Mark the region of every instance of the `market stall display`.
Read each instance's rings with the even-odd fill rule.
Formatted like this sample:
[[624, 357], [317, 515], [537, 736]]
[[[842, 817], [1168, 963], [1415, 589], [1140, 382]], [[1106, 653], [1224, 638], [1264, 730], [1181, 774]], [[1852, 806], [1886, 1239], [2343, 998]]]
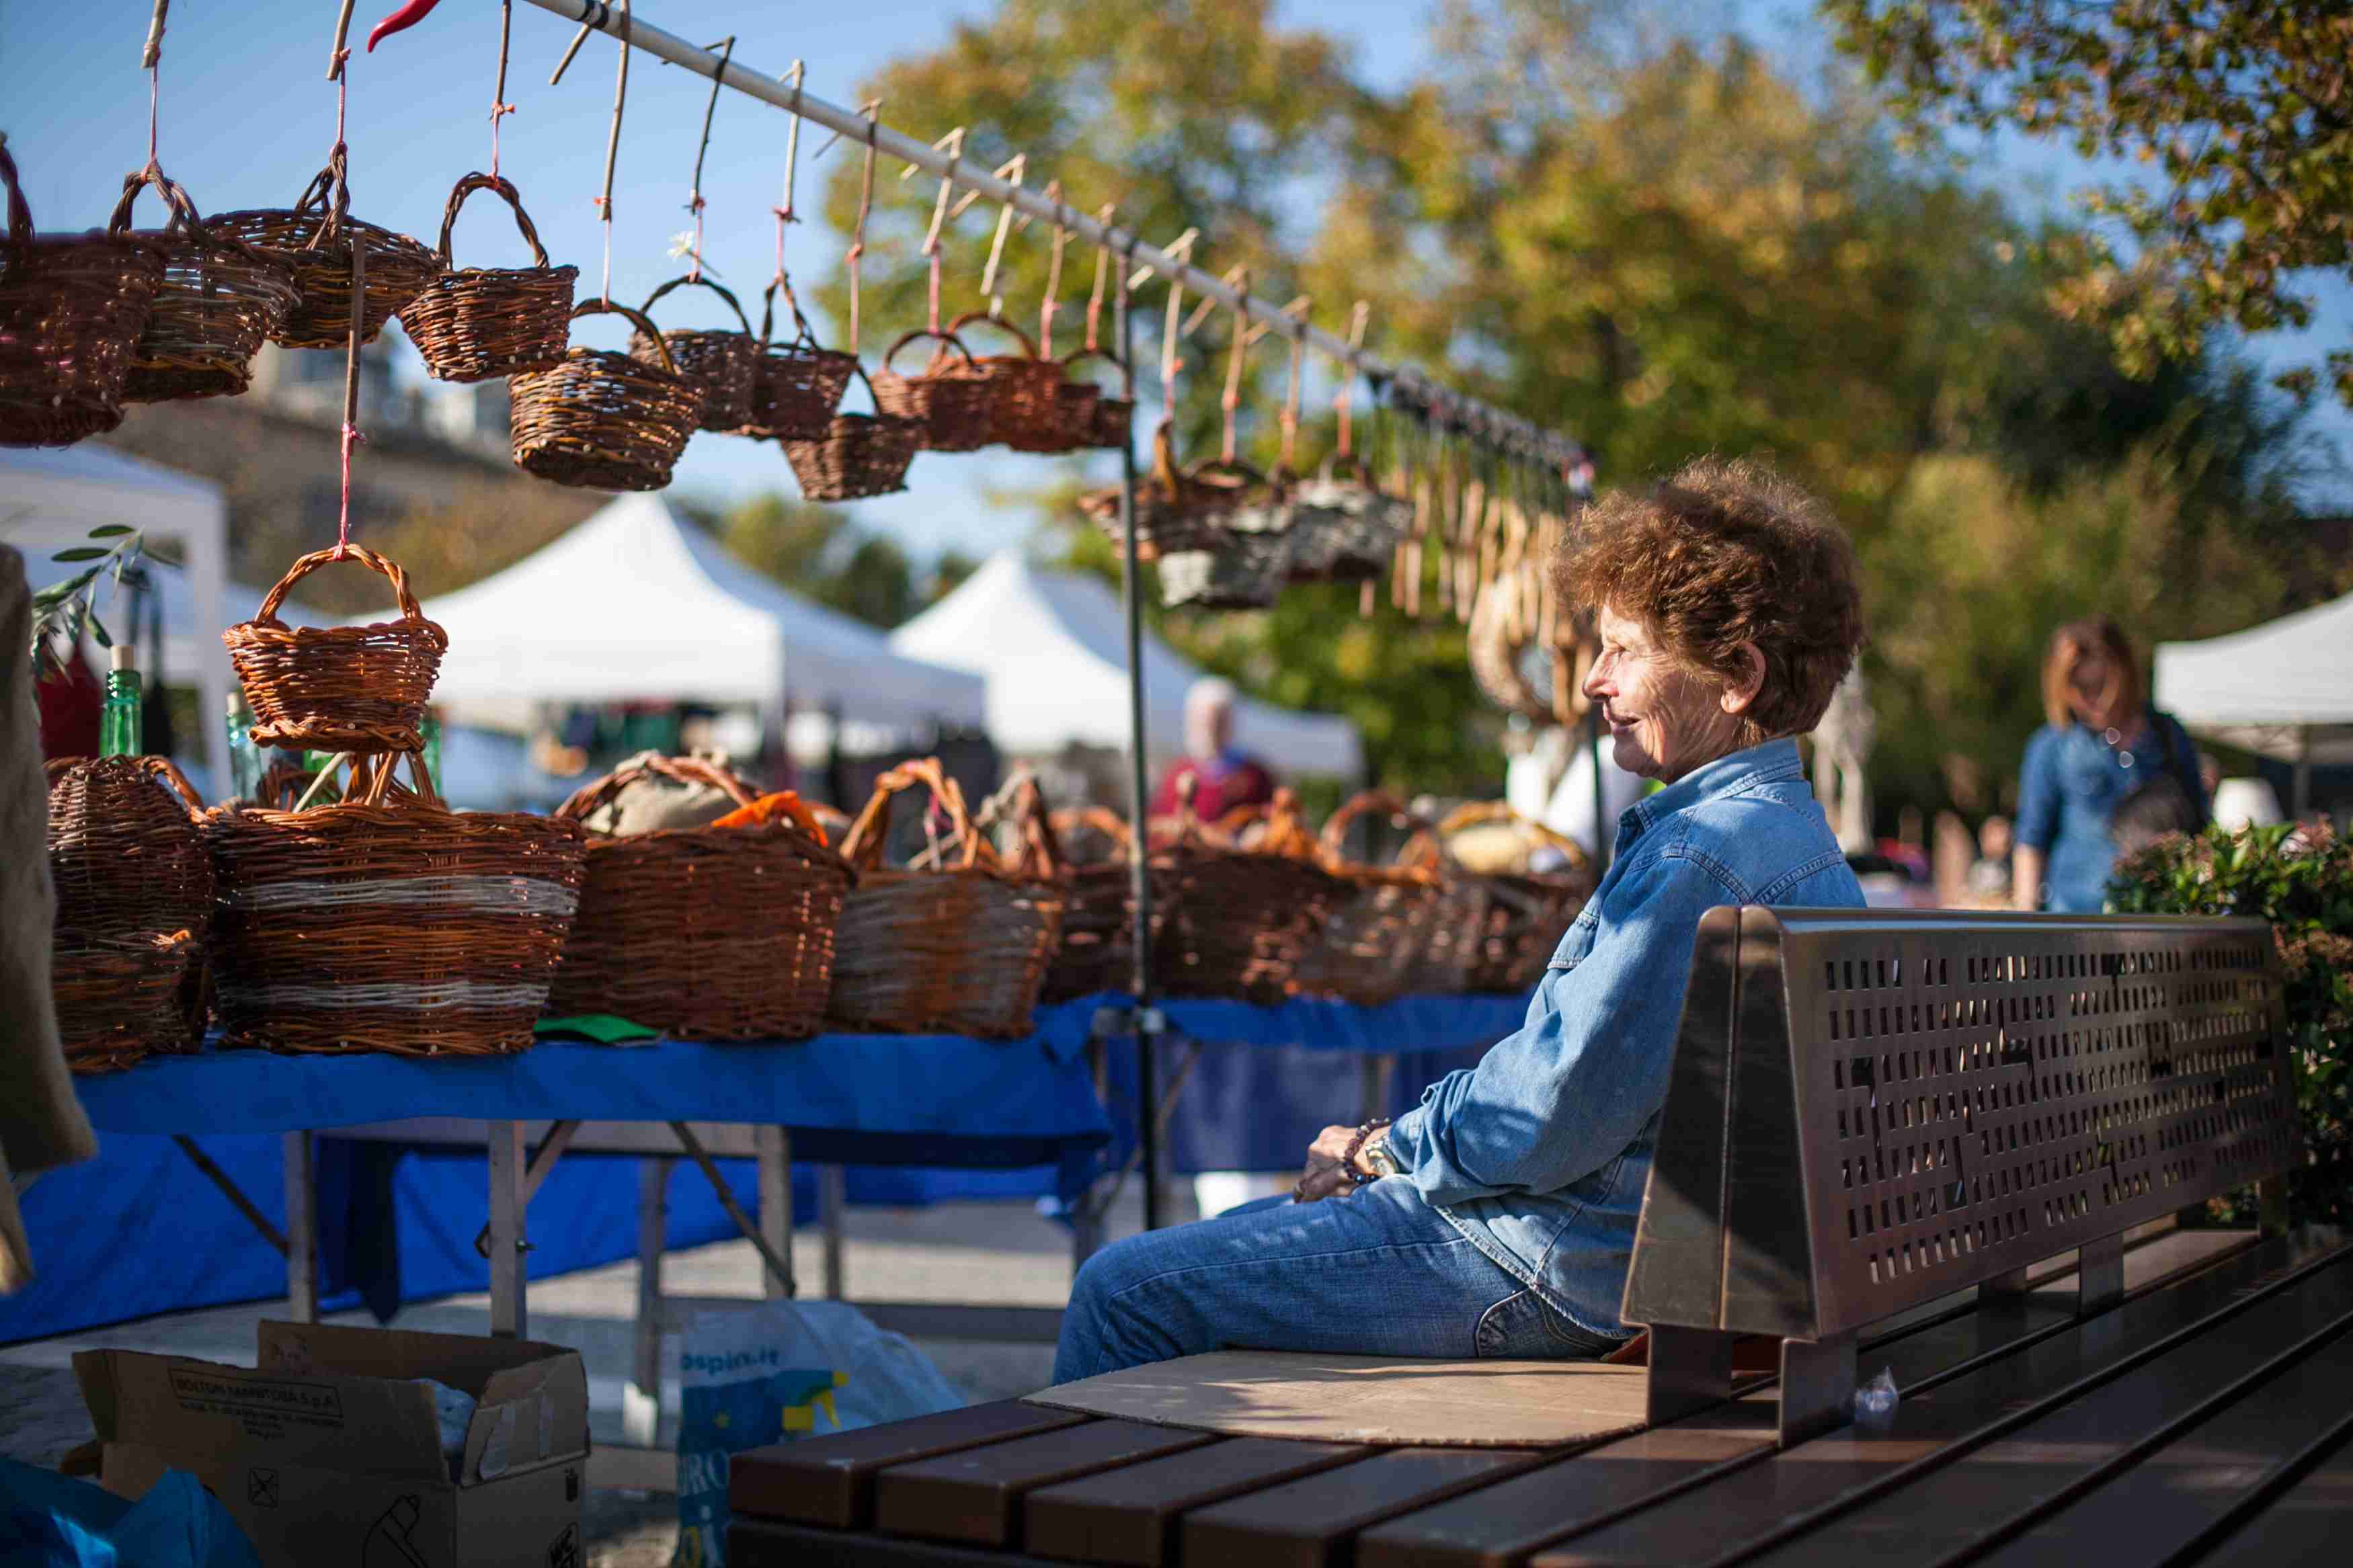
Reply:
[[1300, 963], [1320, 932], [1340, 886], [1319, 862], [1317, 842], [1303, 825], [1293, 793], [1279, 789], [1272, 805], [1233, 815], [1214, 826], [1198, 821], [1187, 800], [1176, 820], [1154, 823], [1147, 863], [1152, 879], [1151, 965], [1158, 984], [1171, 996], [1214, 997], [1271, 1005], [1289, 995]]
[[[436, 379], [472, 383], [554, 367], [565, 358], [577, 268], [553, 266], [513, 184], [498, 174], [473, 173], [460, 179], [448, 199], [437, 249], [442, 270], [402, 311], [399, 319]], [[517, 268], [455, 268], [451, 235], [461, 205], [474, 191], [489, 190], [508, 204], [533, 258], [532, 267]]]
[[37, 233], [15, 162], [0, 140], [0, 184], [5, 184], [7, 235], [0, 254], [0, 445], [63, 446], [115, 427], [121, 422], [124, 383], [164, 274], [167, 251], [153, 240], [107, 233], [43, 235]]
[[586, 825], [634, 782], [657, 779], [721, 790], [738, 808], [710, 826], [658, 829], [620, 837], [589, 826], [580, 900], [547, 1005], [557, 1016], [618, 1016], [680, 1039], [797, 1039], [818, 1033], [832, 983], [838, 923], [855, 879], [845, 858], [828, 846], [822, 828], [791, 794], [758, 798], [732, 771], [697, 758], [648, 758], [583, 787], [557, 808], [556, 817]]
[[122, 392], [126, 403], [242, 394], [249, 384], [252, 360], [264, 342], [281, 328], [297, 298], [292, 266], [281, 258], [266, 254], [205, 222], [184, 189], [153, 162], [129, 175], [107, 228], [111, 235], [130, 236], [132, 209], [141, 191], [153, 186], [171, 213], [164, 230], [136, 232], [136, 237], [163, 247], [165, 263], [147, 323], [133, 349]]
[[155, 1053], [195, 1050], [203, 1032], [206, 943], [213, 913], [213, 873], [198, 827], [205, 805], [177, 768], [159, 756], [107, 756], [48, 762], [47, 850], [50, 879], [57, 896], [52, 974], [58, 1025], [69, 1064], [77, 1074], [120, 1069]]

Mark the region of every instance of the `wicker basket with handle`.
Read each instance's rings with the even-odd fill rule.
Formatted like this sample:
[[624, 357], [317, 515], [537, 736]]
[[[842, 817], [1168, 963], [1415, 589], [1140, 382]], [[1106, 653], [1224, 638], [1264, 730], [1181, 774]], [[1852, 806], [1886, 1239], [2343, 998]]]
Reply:
[[1401, 994], [1409, 965], [1428, 940], [1428, 929], [1440, 906], [1440, 879], [1434, 871], [1420, 867], [1350, 862], [1346, 855], [1346, 834], [1353, 822], [1371, 812], [1408, 825], [1414, 822], [1403, 803], [1385, 793], [1367, 791], [1352, 797], [1328, 819], [1319, 838], [1321, 861], [1341, 886], [1316, 942], [1303, 953], [1293, 979], [1293, 989], [1303, 994], [1326, 995], [1359, 1005], [1378, 1005]]
[[[838, 938], [829, 1023], [841, 1029], [1011, 1037], [1028, 1033], [1045, 971], [1058, 944], [1064, 902], [1056, 865], [1003, 862], [972, 824], [960, 789], [934, 758], [902, 764], [884, 773], [842, 846], [860, 879], [845, 908]], [[922, 787], [946, 818], [946, 831], [923, 866], [892, 870], [882, 866], [892, 804], [898, 794]]]
[[[1124, 822], [1106, 808], [1092, 806], [1054, 813], [1050, 823], [1058, 844], [1066, 853], [1065, 906], [1060, 940], [1040, 994], [1044, 1002], [1060, 1002], [1099, 993], [1128, 990], [1133, 975], [1133, 875], [1125, 853], [1130, 836]], [[1109, 858], [1079, 854], [1073, 847], [1092, 840], [1114, 851]]]
[[1018, 353], [976, 356], [972, 363], [986, 386], [987, 439], [1020, 452], [1052, 455], [1071, 451], [1078, 443], [1066, 417], [1060, 394], [1067, 382], [1060, 363], [1040, 355], [1032, 339], [1015, 324], [982, 312], [968, 312], [950, 323], [949, 334], [960, 340], [968, 328], [991, 325], [1014, 338], [1020, 348]]
[[[750, 393], [748, 418], [735, 433], [779, 441], [818, 439], [826, 436], [853, 374], [862, 374], [855, 353], [821, 347], [789, 287], [778, 280], [766, 288], [758, 357]], [[773, 339], [775, 305], [780, 289], [796, 325], [792, 340], [779, 344]]]
[[667, 330], [657, 332], [642, 326], [631, 336], [630, 355], [645, 363], [666, 363], [700, 390], [702, 397], [698, 427], [706, 432], [737, 433], [753, 421], [754, 384], [765, 346], [764, 339], [753, 336], [747, 319], [732, 291], [706, 278], [685, 274], [655, 289], [639, 310], [649, 321], [654, 306], [675, 289], [696, 285], [717, 294], [737, 319], [740, 330]]
[[[229, 628], [222, 637], [257, 721], [250, 732], [256, 743], [335, 752], [413, 752], [421, 748], [424, 710], [448, 641], [443, 628], [425, 616], [401, 567], [372, 551], [352, 544], [316, 552], [300, 558], [267, 595], [254, 619]], [[397, 620], [356, 626], [289, 627], [277, 616], [292, 587], [311, 572], [348, 558], [388, 578], [401, 613]]]
[[185, 190], [152, 163], [127, 177], [109, 225], [110, 235], [130, 235], [132, 212], [139, 193], [152, 185], [171, 209], [166, 229], [138, 235], [163, 247], [165, 265], [148, 321], [133, 351], [122, 390], [125, 402], [144, 402], [242, 394], [249, 384], [252, 361], [266, 340], [280, 327], [298, 297], [292, 267], [281, 258], [262, 252], [202, 220]]
[[[923, 439], [923, 426], [915, 420], [879, 412], [872, 415], [834, 413], [813, 439], [786, 438], [781, 444], [807, 500], [835, 501], [900, 492], [905, 489], [905, 475]], [[875, 386], [853, 360], [851, 368], [872, 394]]]
[[[781, 817], [751, 825], [669, 828], [621, 837], [589, 830], [580, 903], [548, 1001], [553, 1014], [613, 1014], [680, 1037], [723, 1040], [803, 1038], [819, 1031], [832, 980], [837, 926], [855, 877], [810, 815], [788, 799]], [[730, 771], [696, 758], [648, 758], [582, 788], [557, 808], [556, 816], [584, 823], [634, 781], [649, 776], [718, 788], [743, 807], [754, 805], [753, 792]]]
[[[917, 422], [922, 426], [923, 450], [944, 451], [976, 451], [994, 438], [989, 383], [965, 345], [953, 335], [919, 330], [903, 334], [887, 350], [872, 382], [880, 412]], [[926, 338], [935, 341], [934, 350], [922, 373], [908, 376], [892, 369], [897, 355], [909, 344]]]
[[517, 814], [453, 812], [442, 806], [412, 752], [413, 791], [394, 784], [391, 756], [354, 758], [343, 802], [298, 812], [233, 805], [206, 814], [205, 836], [212, 853], [217, 901], [215, 931], [216, 1006], [230, 1044], [298, 1052], [484, 1056], [528, 1049], [579, 900], [585, 847], [581, 826], [565, 818]]
[[1299, 817], [1295, 796], [1281, 789], [1271, 806], [1243, 808], [1212, 827], [1198, 824], [1187, 805], [1174, 822], [1155, 823], [1153, 837], [1153, 973], [1156, 984], [1171, 995], [1225, 997], [1272, 1005], [1288, 995], [1299, 963], [1321, 930], [1341, 885], [1318, 864], [1318, 846]]
[[210, 224], [257, 249], [279, 256], [293, 268], [297, 300], [270, 339], [284, 347], [340, 348], [346, 345], [351, 331], [355, 247], [364, 250], [362, 342], [374, 342], [386, 321], [405, 308], [444, 270], [439, 256], [417, 240], [351, 216], [344, 172], [345, 152], [338, 145], [327, 167], [315, 176], [293, 209], [248, 209], [217, 215]]
[[702, 392], [669, 364], [667, 344], [643, 314], [600, 298], [575, 306], [572, 320], [600, 313], [620, 314], [637, 326], [638, 335], [659, 346], [663, 363], [646, 363], [628, 353], [575, 347], [553, 369], [518, 374], [511, 379], [512, 460], [527, 472], [560, 484], [599, 489], [644, 491], [663, 489], [700, 418]]
[[0, 245], [0, 446], [63, 446], [114, 428], [121, 423], [124, 384], [165, 269], [166, 249], [152, 240], [103, 233], [38, 235], [5, 141], [0, 141], [0, 182], [5, 188], [7, 231]]
[[[1520, 816], [1504, 802], [1473, 802], [1458, 808], [1438, 825], [1435, 839], [1424, 838], [1409, 847], [1408, 856], [1423, 868], [1445, 872], [1466, 921], [1468, 953], [1448, 952], [1448, 973], [1461, 970], [1462, 989], [1489, 992], [1522, 992], [1541, 979], [1560, 941], [1595, 889], [1596, 880], [1589, 860], [1575, 842]], [[1492, 827], [1510, 827], [1530, 847], [1540, 847], [1558, 853], [1567, 863], [1564, 868], [1542, 872], [1526, 870], [1524, 850], [1519, 869], [1471, 872], [1441, 848], [1468, 833]]]
[[[448, 199], [437, 249], [443, 271], [400, 311], [400, 320], [436, 379], [472, 383], [554, 367], [565, 358], [577, 268], [553, 266], [513, 184], [501, 176], [473, 172], [458, 182]], [[533, 266], [519, 268], [455, 268], [451, 244], [454, 224], [464, 200], [478, 190], [489, 190], [510, 205], [521, 234], [533, 253]]]
[[176, 767], [160, 756], [53, 760], [47, 763], [47, 856], [56, 900], [51, 981], [68, 1063], [77, 1074], [126, 1068], [150, 1054], [194, 1050], [201, 1040], [205, 954], [213, 910], [213, 872], [198, 826], [204, 805]]

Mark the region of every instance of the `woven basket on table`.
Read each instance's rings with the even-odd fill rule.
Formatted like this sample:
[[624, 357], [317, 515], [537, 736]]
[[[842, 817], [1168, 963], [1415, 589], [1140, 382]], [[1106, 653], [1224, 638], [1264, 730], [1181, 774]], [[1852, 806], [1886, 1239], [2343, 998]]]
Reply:
[[[1058, 845], [1065, 854], [1064, 908], [1060, 940], [1041, 991], [1041, 1001], [1059, 1002], [1104, 992], [1128, 990], [1133, 975], [1133, 873], [1125, 854], [1130, 837], [1125, 823], [1106, 808], [1088, 807], [1053, 814], [1050, 824]], [[1076, 847], [1092, 839], [1109, 855], [1081, 853]]]
[[299, 1052], [383, 1051], [408, 1055], [492, 1055], [528, 1049], [579, 899], [585, 847], [582, 827], [568, 819], [517, 814], [453, 812], [441, 805], [413, 754], [414, 792], [394, 784], [392, 757], [357, 759], [344, 802], [298, 812], [235, 805], [209, 812], [205, 824], [218, 900], [214, 930], [216, 1006], [230, 1044]]
[[407, 305], [444, 270], [437, 253], [417, 240], [350, 216], [340, 154], [315, 177], [293, 209], [248, 209], [216, 216], [210, 226], [286, 261], [293, 269], [298, 299], [270, 339], [284, 347], [334, 348], [346, 346], [351, 328], [354, 245], [365, 250], [361, 341], [373, 342], [385, 322]]
[[121, 425], [125, 378], [164, 272], [165, 250], [149, 240], [103, 234], [37, 235], [5, 142], [0, 143], [0, 182], [5, 185], [8, 232], [0, 246], [0, 446], [66, 445]]
[[[828, 435], [836, 411], [859, 364], [856, 354], [822, 347], [788, 287], [773, 281], [765, 290], [759, 353], [751, 386], [748, 416], [735, 434], [782, 441], [819, 439]], [[780, 344], [773, 340], [775, 305], [780, 286], [795, 324], [795, 338]]]
[[952, 322], [948, 332], [960, 341], [968, 327], [992, 326], [1013, 337], [1019, 345], [1019, 353], [976, 356], [972, 362], [978, 377], [986, 385], [987, 439], [1020, 452], [1050, 455], [1071, 452], [1078, 444], [1065, 416], [1060, 393], [1067, 381], [1060, 362], [1041, 357], [1032, 339], [1015, 324], [982, 312], [969, 312]]
[[[402, 325], [417, 347], [433, 378], [470, 384], [552, 367], [565, 358], [577, 268], [553, 266], [513, 184], [501, 177], [475, 172], [459, 180], [448, 199], [437, 250], [442, 271], [399, 312]], [[519, 268], [454, 268], [451, 234], [460, 207], [470, 193], [490, 190], [511, 205], [520, 233], [533, 253], [533, 266]]]
[[1293, 989], [1303, 994], [1331, 996], [1357, 1005], [1377, 1005], [1400, 995], [1409, 963], [1420, 952], [1440, 903], [1438, 875], [1423, 868], [1350, 862], [1345, 852], [1349, 825], [1368, 812], [1409, 821], [1403, 803], [1386, 794], [1367, 791], [1353, 797], [1328, 819], [1319, 840], [1322, 863], [1341, 886], [1316, 942], [1303, 954], [1293, 979]]
[[[700, 419], [702, 391], [665, 363], [646, 363], [628, 353], [575, 347], [550, 370], [519, 374], [510, 379], [512, 461], [528, 473], [567, 486], [612, 490], [650, 490], [663, 488]], [[600, 298], [575, 306], [572, 320], [600, 312], [623, 315], [658, 344], [662, 341], [643, 314]]]
[[[816, 1034], [822, 1024], [832, 979], [837, 925], [854, 878], [845, 858], [828, 846], [814, 819], [802, 814], [745, 826], [670, 828], [619, 837], [589, 830], [581, 899], [547, 1005], [556, 1015], [608, 1014], [681, 1037], [704, 1039], [797, 1039]], [[576, 791], [555, 816], [584, 823], [633, 782], [648, 776], [718, 788], [743, 807], [753, 805], [753, 793], [728, 771], [695, 758], [649, 758]]]
[[[1064, 901], [1051, 868], [1004, 864], [971, 823], [960, 789], [934, 758], [901, 764], [882, 775], [842, 846], [859, 879], [840, 921], [828, 1023], [840, 1029], [1009, 1037], [1028, 1033], [1044, 973], [1058, 944]], [[934, 866], [900, 869], [882, 868], [892, 799], [920, 785], [945, 815], [947, 831]]]
[[47, 763], [47, 856], [57, 900], [51, 978], [68, 1065], [79, 1074], [129, 1067], [147, 1055], [194, 1050], [202, 1036], [206, 946], [213, 913], [213, 873], [198, 826], [204, 804], [173, 764], [160, 756], [55, 760]]
[[[1438, 825], [1435, 839], [1424, 839], [1409, 847], [1418, 863], [1430, 869], [1444, 865], [1457, 881], [1477, 884], [1475, 950], [1464, 968], [1464, 989], [1484, 992], [1522, 992], [1541, 979], [1563, 936], [1594, 890], [1596, 880], [1589, 860], [1577, 843], [1518, 816], [1505, 802], [1474, 803], [1462, 805]], [[1506, 862], [1487, 869], [1496, 857], [1486, 852], [1474, 855], [1468, 836], [1504, 831], [1517, 841]], [[1544, 850], [1566, 863], [1558, 870], [1535, 871], [1527, 868], [1530, 854]], [[1469, 870], [1458, 856], [1473, 858], [1480, 869]]]
[[[814, 438], [786, 438], [780, 443], [805, 497], [810, 501], [836, 501], [902, 492], [906, 473], [923, 441], [923, 427], [915, 420], [879, 412], [873, 415], [833, 413]], [[851, 369], [873, 394], [874, 384], [853, 360]]]
[[[904, 334], [887, 350], [872, 380], [878, 409], [884, 414], [915, 421], [923, 429], [923, 449], [946, 452], [976, 451], [993, 438], [989, 385], [968, 350], [953, 335], [917, 330]], [[935, 347], [923, 372], [906, 376], [891, 368], [900, 351], [922, 338], [934, 340]]]
[[[421, 748], [424, 710], [448, 640], [441, 626], [425, 617], [401, 567], [372, 551], [354, 545], [316, 552], [299, 559], [268, 594], [254, 619], [229, 628], [222, 637], [257, 721], [250, 731], [255, 743], [335, 752], [413, 752]], [[389, 579], [401, 614], [397, 620], [356, 626], [289, 627], [276, 614], [295, 584], [322, 566], [344, 559], [353, 560]]]
[[718, 295], [736, 317], [741, 330], [654, 330], [649, 325], [632, 332], [630, 356], [650, 365], [659, 360], [700, 390], [702, 398], [697, 428], [713, 433], [738, 433], [754, 419], [754, 388], [765, 347], [764, 338], [755, 338], [733, 293], [710, 279], [683, 275], [655, 289], [638, 312], [650, 323], [653, 307], [676, 288], [700, 286]]
[[1153, 973], [1155, 984], [1171, 995], [1224, 997], [1272, 1005], [1287, 997], [1300, 961], [1317, 937], [1340, 887], [1317, 862], [1317, 846], [1298, 817], [1295, 798], [1284, 789], [1263, 813], [1250, 847], [1224, 828], [1201, 826], [1187, 809], [1173, 822], [1155, 823], [1151, 853]]
[[[203, 220], [184, 189], [153, 163], [127, 176], [108, 232], [153, 242], [164, 249], [164, 268], [146, 325], [132, 352], [121, 395], [127, 403], [243, 394], [250, 383], [251, 361], [272, 332], [280, 330], [298, 298], [292, 267], [280, 257], [264, 253]], [[171, 209], [166, 229], [132, 235], [130, 217], [138, 195], [152, 184]]]

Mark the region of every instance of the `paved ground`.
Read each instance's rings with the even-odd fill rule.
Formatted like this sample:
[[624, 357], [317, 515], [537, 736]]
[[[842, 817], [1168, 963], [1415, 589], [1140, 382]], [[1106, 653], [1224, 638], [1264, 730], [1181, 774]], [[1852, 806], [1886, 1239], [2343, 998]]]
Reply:
[[[846, 1221], [843, 1271], [849, 1298], [1060, 1307], [1068, 1295], [1069, 1234], [1019, 1201], [944, 1205], [930, 1209], [851, 1209]], [[285, 1313], [280, 1300], [151, 1319], [58, 1339], [0, 1346], [0, 1455], [48, 1466], [92, 1435], [69, 1368], [72, 1352], [90, 1347], [129, 1348], [251, 1364], [256, 1322]], [[619, 1440], [621, 1392], [628, 1373], [638, 1269], [632, 1261], [534, 1285], [530, 1293], [530, 1337], [580, 1349], [590, 1374], [593, 1436], [605, 1445]], [[590, 1568], [658, 1568], [669, 1563], [676, 1537], [674, 1500], [666, 1496], [601, 1489], [590, 1492], [586, 1517]], [[981, 1401], [1020, 1395], [1045, 1385], [1052, 1363], [1050, 1346], [927, 1340], [917, 1342], [969, 1400]], [[670, 1257], [663, 1271], [666, 1294], [755, 1298], [761, 1293], [758, 1258], [747, 1243], [710, 1245]], [[486, 1298], [466, 1297], [408, 1309], [397, 1325], [436, 1331], [482, 1333], [489, 1328]], [[813, 1231], [797, 1235], [793, 1262], [805, 1291], [815, 1291], [823, 1275], [820, 1240]], [[1109, 1227], [1111, 1236], [1128, 1235], [1140, 1222], [1133, 1193]], [[1171, 1184], [1172, 1218], [1193, 1217], [1189, 1184]], [[676, 1389], [666, 1387], [665, 1411], [676, 1412]], [[334, 1321], [372, 1322], [364, 1312]]]

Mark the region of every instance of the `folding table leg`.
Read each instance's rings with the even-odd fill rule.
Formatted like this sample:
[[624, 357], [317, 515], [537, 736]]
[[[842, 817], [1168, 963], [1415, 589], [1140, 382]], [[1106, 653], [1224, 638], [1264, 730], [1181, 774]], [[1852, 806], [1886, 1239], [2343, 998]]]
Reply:
[[494, 1121], [485, 1123], [488, 1149], [490, 1226], [491, 1329], [494, 1337], [527, 1338], [524, 1257], [528, 1245], [524, 1226], [526, 1167], [523, 1123], [512, 1121]]
[[789, 1271], [793, 1237], [790, 1137], [786, 1128], [762, 1125], [754, 1131], [757, 1163], [759, 1211], [757, 1220], [760, 1234], [777, 1259], [787, 1267], [782, 1277], [772, 1268], [763, 1268], [764, 1294], [770, 1299], [787, 1299], [796, 1294], [796, 1284]]
[[665, 1323], [661, 1283], [667, 1229], [667, 1193], [674, 1161], [666, 1157], [650, 1157], [640, 1160], [638, 1252], [639, 1268], [636, 1310], [632, 1377], [623, 1393], [623, 1425], [626, 1442], [638, 1447], [657, 1447], [660, 1412], [661, 1369], [660, 1346]]
[[846, 1204], [846, 1173], [843, 1167], [830, 1164], [818, 1167], [820, 1212], [823, 1239], [824, 1299], [838, 1301], [844, 1299], [843, 1247], [843, 1225]]
[[285, 1226], [289, 1315], [293, 1321], [308, 1323], [318, 1321], [316, 1175], [311, 1133], [295, 1131], [282, 1135], [285, 1191]]

